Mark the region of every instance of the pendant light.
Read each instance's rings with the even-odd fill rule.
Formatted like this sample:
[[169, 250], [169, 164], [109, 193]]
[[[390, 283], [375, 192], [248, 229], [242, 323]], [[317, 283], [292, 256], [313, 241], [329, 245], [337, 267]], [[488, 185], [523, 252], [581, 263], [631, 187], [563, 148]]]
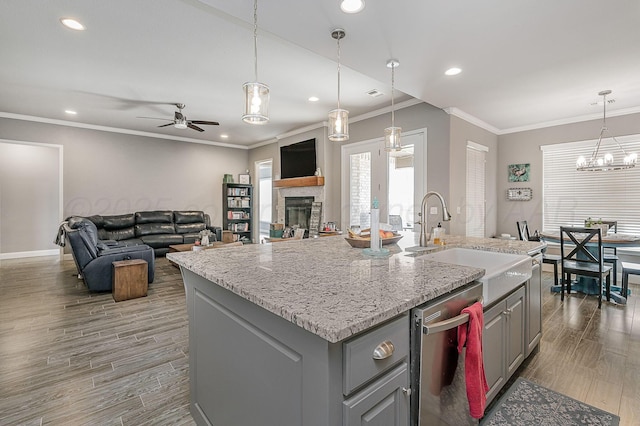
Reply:
[[257, 0], [254, 0], [254, 62], [255, 82], [246, 82], [243, 86], [245, 101], [244, 113], [242, 117], [243, 121], [250, 124], [266, 124], [269, 120], [268, 114], [269, 94], [269, 87], [262, 83], [258, 82], [257, 36]]
[[580, 156], [575, 164], [578, 171], [606, 171], [627, 169], [635, 167], [637, 160], [637, 153], [628, 154], [613, 135], [611, 138], [622, 153], [623, 158], [616, 160], [612, 153], [607, 153], [602, 157], [598, 157], [602, 140], [608, 129], [606, 125], [606, 105], [607, 103], [606, 96], [612, 93], [611, 90], [605, 90], [598, 93], [598, 95], [603, 97], [603, 123], [597, 143], [588, 161], [584, 156]]
[[338, 100], [337, 109], [330, 111], [328, 117], [329, 119], [328, 140], [338, 142], [349, 140], [348, 117], [348, 111], [340, 108], [340, 40], [345, 37], [346, 33], [343, 29], [336, 29], [332, 31], [331, 36], [337, 41], [338, 63], [337, 73], [338, 75]]
[[399, 61], [393, 59], [387, 60], [387, 67], [391, 69], [391, 73], [392, 77], [391, 82], [391, 127], [389, 127], [384, 130], [385, 138], [385, 151], [398, 151], [402, 150], [401, 139], [401, 133], [402, 129], [399, 127], [395, 127], [394, 104], [394, 71], [397, 66], [399, 66]]

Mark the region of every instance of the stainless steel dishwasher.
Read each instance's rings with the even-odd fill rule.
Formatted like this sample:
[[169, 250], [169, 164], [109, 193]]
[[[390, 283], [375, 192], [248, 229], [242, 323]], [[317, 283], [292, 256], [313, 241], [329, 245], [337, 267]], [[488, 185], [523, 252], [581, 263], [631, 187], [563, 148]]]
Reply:
[[413, 426], [462, 425], [477, 425], [478, 421], [470, 416], [466, 394], [464, 366], [464, 352], [458, 355], [457, 346], [457, 326], [468, 322], [468, 314], [460, 314], [461, 310], [477, 301], [482, 301], [482, 284], [474, 282], [450, 294], [444, 295], [412, 310], [411, 349], [411, 378], [412, 382], [411, 417]]

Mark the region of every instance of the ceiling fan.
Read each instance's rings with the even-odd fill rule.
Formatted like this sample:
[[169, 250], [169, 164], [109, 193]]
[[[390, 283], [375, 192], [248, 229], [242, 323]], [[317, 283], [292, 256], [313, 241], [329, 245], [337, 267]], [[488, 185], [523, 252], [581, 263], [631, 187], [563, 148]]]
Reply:
[[189, 120], [183, 115], [182, 111], [185, 107], [185, 105], [181, 103], [174, 104], [179, 110], [174, 112], [174, 118], [170, 119], [151, 117], [138, 117], [138, 118], [162, 120], [169, 121], [172, 123], [164, 124], [157, 127], [165, 127], [173, 125], [176, 129], [184, 129], [189, 128], [201, 132], [205, 131], [200, 127], [196, 125], [219, 125], [219, 123], [214, 121], [193, 120]]

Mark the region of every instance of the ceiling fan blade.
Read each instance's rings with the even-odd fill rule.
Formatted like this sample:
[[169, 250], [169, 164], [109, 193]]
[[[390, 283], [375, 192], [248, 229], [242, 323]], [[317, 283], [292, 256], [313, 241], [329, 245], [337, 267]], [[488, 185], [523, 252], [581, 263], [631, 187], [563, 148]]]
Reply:
[[186, 126], [192, 129], [200, 132], [204, 132], [204, 129], [200, 128], [201, 127], [196, 126], [190, 122], [188, 122]]
[[169, 123], [167, 124], [166, 124], [158, 126], [159, 127], [165, 127], [174, 125], [174, 123]]
[[208, 121], [194, 120], [190, 120], [190, 123], [198, 124], [203, 125], [219, 125], [219, 123], [214, 121]]
[[154, 117], [145, 117], [139, 116], [135, 118], [150, 119], [158, 120], [169, 121], [173, 121], [170, 119]]

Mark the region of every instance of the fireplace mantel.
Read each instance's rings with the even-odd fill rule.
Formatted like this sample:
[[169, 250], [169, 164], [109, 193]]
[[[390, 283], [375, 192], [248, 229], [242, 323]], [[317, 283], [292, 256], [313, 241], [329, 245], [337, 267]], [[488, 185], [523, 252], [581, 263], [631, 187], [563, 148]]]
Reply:
[[273, 187], [278, 188], [303, 187], [310, 186], [324, 186], [324, 176], [308, 176], [310, 177], [291, 178], [275, 180], [273, 182]]

